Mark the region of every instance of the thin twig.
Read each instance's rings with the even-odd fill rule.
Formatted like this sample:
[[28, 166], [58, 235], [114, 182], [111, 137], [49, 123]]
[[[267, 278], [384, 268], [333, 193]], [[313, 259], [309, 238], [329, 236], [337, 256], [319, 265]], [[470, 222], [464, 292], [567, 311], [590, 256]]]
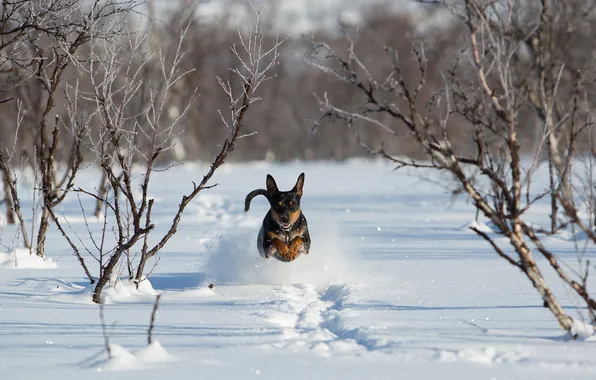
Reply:
[[160, 299], [162, 295], [163, 294], [158, 294], [160, 295], [157, 295], [154, 303], [151, 315], [150, 322], [148, 330], [148, 343], [149, 345], [153, 343], [152, 333], [153, 331], [157, 313], [158, 305]]

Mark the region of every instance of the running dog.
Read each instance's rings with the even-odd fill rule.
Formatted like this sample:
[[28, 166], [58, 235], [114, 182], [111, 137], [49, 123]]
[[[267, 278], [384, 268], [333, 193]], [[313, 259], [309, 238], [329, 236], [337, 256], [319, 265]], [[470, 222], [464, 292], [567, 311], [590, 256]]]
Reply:
[[311, 242], [306, 218], [301, 210], [300, 202], [303, 194], [303, 189], [305, 174], [301, 173], [293, 189], [289, 191], [280, 191], [273, 177], [268, 174], [266, 180], [266, 189], [260, 189], [254, 190], [247, 195], [245, 201], [245, 213], [249, 210], [252, 199], [260, 194], [266, 197], [271, 207], [265, 216], [257, 238], [257, 245], [260, 255], [265, 258], [273, 257], [280, 261], [287, 262], [293, 261], [301, 254], [308, 254]]

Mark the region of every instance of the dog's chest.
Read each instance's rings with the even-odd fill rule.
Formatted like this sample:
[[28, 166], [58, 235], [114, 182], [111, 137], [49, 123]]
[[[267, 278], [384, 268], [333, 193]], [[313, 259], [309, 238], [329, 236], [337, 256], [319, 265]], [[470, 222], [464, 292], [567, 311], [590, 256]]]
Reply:
[[300, 231], [281, 231], [278, 236], [284, 243], [288, 244], [292, 242], [296, 237], [300, 235], [299, 232]]

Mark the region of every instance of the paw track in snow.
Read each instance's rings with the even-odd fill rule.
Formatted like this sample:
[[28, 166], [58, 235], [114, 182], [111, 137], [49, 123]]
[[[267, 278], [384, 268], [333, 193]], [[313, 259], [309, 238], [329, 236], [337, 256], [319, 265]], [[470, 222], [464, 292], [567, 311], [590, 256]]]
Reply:
[[343, 314], [349, 311], [344, 305], [350, 293], [347, 285], [332, 285], [319, 292], [311, 285], [282, 285], [278, 289], [280, 301], [277, 310], [263, 315], [269, 322], [279, 326], [283, 340], [274, 344], [274, 348], [283, 348], [296, 349], [305, 348], [313, 350], [324, 356], [328, 356], [336, 353], [359, 353], [383, 347], [375, 339], [371, 339], [363, 328], [347, 328]]

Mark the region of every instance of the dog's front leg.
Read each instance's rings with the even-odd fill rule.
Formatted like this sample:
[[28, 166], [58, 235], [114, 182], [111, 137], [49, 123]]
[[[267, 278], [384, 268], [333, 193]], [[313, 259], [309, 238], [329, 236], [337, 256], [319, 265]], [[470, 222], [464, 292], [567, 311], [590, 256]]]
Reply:
[[289, 247], [282, 241], [279, 239], [275, 238], [271, 241], [273, 248], [274, 246], [280, 258], [284, 261], [292, 261], [298, 256], [293, 254], [293, 252], [290, 247]]
[[298, 255], [303, 254], [308, 254], [308, 251], [305, 246], [304, 241], [301, 236], [296, 236], [290, 245], [290, 251], [291, 251], [294, 258], [295, 259]]

